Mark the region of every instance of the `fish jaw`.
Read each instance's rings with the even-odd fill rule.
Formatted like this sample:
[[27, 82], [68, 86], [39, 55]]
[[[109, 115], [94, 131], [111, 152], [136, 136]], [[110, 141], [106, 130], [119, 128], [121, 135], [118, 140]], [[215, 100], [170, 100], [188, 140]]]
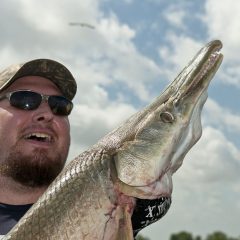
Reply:
[[[211, 42], [201, 49], [189, 64], [154, 102], [141, 111], [137, 113], [116, 130], [107, 135], [109, 146], [115, 148], [114, 160], [116, 169], [117, 176], [121, 182], [130, 186], [137, 187], [141, 190], [145, 191], [145, 197], [154, 198], [157, 196], [167, 196], [171, 194], [172, 190], [172, 175], [182, 164], [183, 159], [192, 146], [196, 143], [201, 136], [202, 129], [201, 124], [201, 112], [204, 104], [207, 98], [207, 89], [210, 82], [221, 63], [223, 56], [219, 52], [222, 46], [221, 42], [218, 40]], [[99, 143], [104, 143], [104, 140]]]

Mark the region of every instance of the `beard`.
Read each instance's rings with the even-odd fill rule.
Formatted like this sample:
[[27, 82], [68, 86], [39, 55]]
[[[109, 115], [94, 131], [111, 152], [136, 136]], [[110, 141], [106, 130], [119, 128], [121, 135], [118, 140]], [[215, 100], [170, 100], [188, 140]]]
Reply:
[[34, 188], [39, 187], [46, 187], [50, 185], [52, 181], [56, 178], [63, 168], [65, 164], [66, 158], [61, 155], [60, 153], [55, 155], [54, 157], [49, 157], [48, 152], [44, 149], [35, 149], [31, 155], [27, 155], [16, 149], [14, 151], [10, 151], [9, 155], [5, 162], [7, 167], [4, 175], [10, 177], [15, 181], [25, 186]]

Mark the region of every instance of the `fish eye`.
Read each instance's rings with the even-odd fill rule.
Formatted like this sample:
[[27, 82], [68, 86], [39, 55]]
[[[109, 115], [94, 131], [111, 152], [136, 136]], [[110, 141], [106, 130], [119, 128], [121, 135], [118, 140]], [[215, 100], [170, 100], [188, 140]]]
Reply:
[[174, 117], [170, 112], [164, 111], [166, 112], [161, 112], [160, 115], [161, 120], [165, 123], [172, 123], [174, 121]]

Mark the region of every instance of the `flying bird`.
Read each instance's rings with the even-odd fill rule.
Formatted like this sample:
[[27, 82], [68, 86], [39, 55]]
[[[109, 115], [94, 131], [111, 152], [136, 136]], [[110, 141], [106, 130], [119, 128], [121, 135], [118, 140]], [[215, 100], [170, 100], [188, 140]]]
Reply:
[[95, 26], [92, 25], [87, 23], [81, 22], [70, 22], [69, 25], [71, 26], [75, 26], [86, 27], [91, 29], [95, 29]]

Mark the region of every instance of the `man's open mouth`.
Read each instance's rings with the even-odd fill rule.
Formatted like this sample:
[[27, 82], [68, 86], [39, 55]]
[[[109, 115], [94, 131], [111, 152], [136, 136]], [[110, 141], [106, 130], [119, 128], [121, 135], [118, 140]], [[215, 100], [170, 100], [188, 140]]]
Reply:
[[31, 134], [26, 134], [28, 135], [24, 136], [24, 139], [29, 140], [37, 141], [40, 142], [44, 142], [48, 143], [53, 142], [53, 137], [48, 134], [44, 133], [29, 133]]

